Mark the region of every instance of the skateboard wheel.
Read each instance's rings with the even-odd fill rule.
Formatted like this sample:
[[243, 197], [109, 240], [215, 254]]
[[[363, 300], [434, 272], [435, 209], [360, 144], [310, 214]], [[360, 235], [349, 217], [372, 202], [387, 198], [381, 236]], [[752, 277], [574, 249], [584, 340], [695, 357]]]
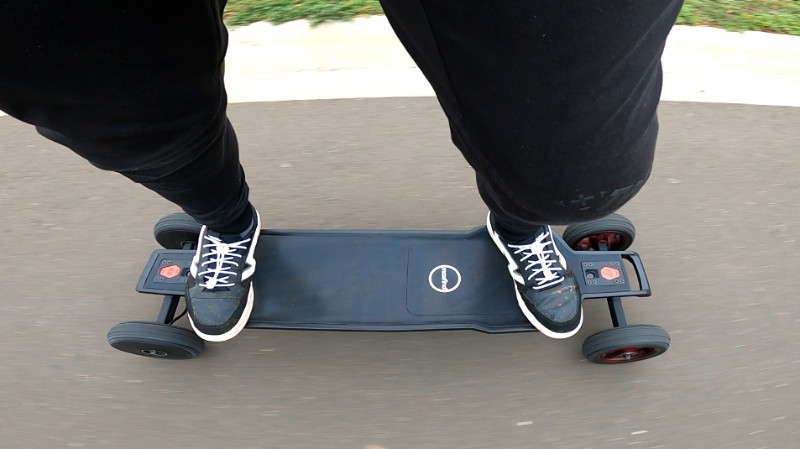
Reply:
[[190, 216], [184, 213], [174, 213], [163, 217], [158, 221], [154, 227], [154, 236], [156, 240], [163, 248], [170, 249], [184, 249], [186, 244], [196, 245], [202, 226], [198, 223]]
[[609, 329], [596, 333], [585, 339], [583, 346], [583, 354], [589, 362], [601, 364], [614, 364], [634, 362], [654, 357], [663, 353], [669, 348], [670, 338], [665, 329], [655, 325], [631, 325]]
[[132, 354], [153, 358], [170, 359], [189, 359], [197, 357], [204, 349], [204, 341], [193, 332], [187, 329], [166, 324], [153, 322], [134, 321], [120, 323], [111, 328], [107, 335], [107, 339], [110, 345], [118, 350]]
[[569, 247], [577, 251], [597, 251], [602, 249], [612, 251], [622, 251], [630, 247], [635, 237], [635, 228], [631, 221], [619, 214], [611, 214], [605, 217], [591, 221], [567, 226], [563, 233], [562, 237]]

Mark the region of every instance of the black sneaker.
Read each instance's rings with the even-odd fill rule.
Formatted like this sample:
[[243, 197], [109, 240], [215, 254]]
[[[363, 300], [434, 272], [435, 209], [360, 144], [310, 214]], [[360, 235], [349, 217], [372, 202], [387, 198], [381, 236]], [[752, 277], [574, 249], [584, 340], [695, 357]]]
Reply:
[[199, 237], [197, 252], [192, 261], [188, 278], [186, 300], [190, 323], [195, 332], [204, 340], [218, 342], [229, 340], [238, 334], [245, 326], [252, 312], [254, 295], [251, 282], [256, 266], [254, 255], [261, 225], [258, 213], [254, 208], [253, 222], [248, 230], [241, 234], [219, 234], [203, 226]]
[[581, 327], [583, 317], [580, 292], [572, 271], [567, 266], [566, 261], [555, 244], [552, 229], [548, 226], [544, 225], [528, 239], [518, 242], [507, 242], [497, 231], [497, 227], [491, 214], [487, 217], [487, 229], [492, 239], [509, 262], [508, 268], [515, 284], [515, 291], [519, 306], [526, 317], [539, 331], [552, 338], [566, 338], [575, 335]]

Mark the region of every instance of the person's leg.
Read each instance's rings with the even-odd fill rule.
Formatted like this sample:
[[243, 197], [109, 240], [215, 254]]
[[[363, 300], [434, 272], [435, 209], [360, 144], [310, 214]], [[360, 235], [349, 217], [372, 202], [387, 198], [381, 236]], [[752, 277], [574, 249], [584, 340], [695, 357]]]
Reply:
[[228, 37], [220, 17], [225, 0], [125, 1], [79, 0], [66, 4], [52, 0], [12, 0], [4, 3], [0, 12], [0, 40], [5, 43], [0, 59], [0, 108], [12, 116], [35, 125], [42, 135], [68, 147], [99, 168], [118, 172], [175, 203], [199, 221], [214, 228], [225, 228], [249, 212], [247, 185], [239, 162], [236, 138], [226, 119], [226, 97], [222, 79], [223, 63]]
[[476, 171], [482, 197], [500, 220], [523, 228], [530, 224], [561, 224], [601, 217], [620, 207], [638, 191], [650, 173], [657, 130], [656, 110], [661, 86], [660, 58], [665, 41], [680, 8], [681, 0], [583, 2], [579, 0], [468, 2], [456, 0], [382, 0], [383, 7], [397, 34], [433, 86], [449, 120], [454, 141]]
[[679, 11], [681, 0], [612, 0], [598, 3], [574, 0], [479, 2], [464, 2], [457, 0], [380, 0], [393, 28], [434, 88], [448, 118], [454, 142], [475, 170], [480, 194], [491, 211], [487, 223], [490, 234], [509, 261], [521, 307], [533, 324], [552, 337], [572, 336], [581, 324], [580, 302], [574, 277], [556, 248], [549, 225], [584, 221], [614, 212], [637, 193], [650, 174], [657, 131], [656, 109], [661, 89], [660, 58], [667, 35]]
[[245, 324], [252, 306], [253, 293], [250, 280], [255, 266], [253, 255], [260, 226], [258, 215], [250, 203], [235, 135], [226, 117], [226, 96], [223, 83], [223, 64], [228, 35], [221, 18], [225, 0], [140, 0], [134, 1], [76, 0], [68, 4], [51, 0], [8, 0], [0, 8], [0, 40], [5, 44], [0, 56], [0, 110], [36, 126], [43, 136], [65, 145], [99, 168], [118, 172], [178, 205], [204, 225], [188, 284], [187, 305], [194, 329], [204, 338], [218, 340], [232, 338]]

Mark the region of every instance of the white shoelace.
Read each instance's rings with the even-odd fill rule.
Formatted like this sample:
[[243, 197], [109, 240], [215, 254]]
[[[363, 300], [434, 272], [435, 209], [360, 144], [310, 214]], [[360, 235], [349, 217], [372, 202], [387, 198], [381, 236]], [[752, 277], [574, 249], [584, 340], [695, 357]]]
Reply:
[[556, 266], [556, 260], [554, 259], [555, 251], [547, 247], [555, 244], [548, 238], [551, 233], [545, 232], [539, 236], [533, 243], [522, 245], [517, 245], [509, 244], [508, 247], [515, 249], [515, 254], [522, 254], [521, 261], [528, 262], [524, 270], [531, 272], [527, 279], [529, 280], [533, 279], [536, 284], [533, 288], [538, 289], [544, 288], [559, 283], [563, 278], [560, 273], [563, 269], [561, 266]]
[[210, 256], [211, 258], [200, 265], [206, 270], [198, 273], [198, 277], [205, 279], [205, 282], [200, 282], [200, 286], [204, 288], [211, 289], [218, 287], [229, 287], [235, 284], [229, 281], [231, 276], [237, 275], [232, 269], [239, 266], [242, 255], [236, 252], [238, 250], [247, 250], [247, 246], [243, 246], [251, 240], [249, 239], [231, 243], [227, 243], [223, 241], [218, 237], [206, 235], [205, 238], [209, 243], [203, 245], [204, 250], [200, 259]]

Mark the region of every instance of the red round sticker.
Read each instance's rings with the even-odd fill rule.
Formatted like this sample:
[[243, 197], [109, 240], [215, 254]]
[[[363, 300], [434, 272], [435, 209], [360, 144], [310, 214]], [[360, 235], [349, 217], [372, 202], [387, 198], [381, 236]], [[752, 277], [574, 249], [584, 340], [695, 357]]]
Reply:
[[599, 271], [602, 277], [607, 280], [613, 280], [621, 276], [621, 272], [617, 269], [609, 266], [605, 266]]
[[181, 268], [177, 265], [173, 264], [173, 265], [166, 266], [160, 269], [159, 272], [160, 275], [167, 278], [173, 278], [180, 274]]

